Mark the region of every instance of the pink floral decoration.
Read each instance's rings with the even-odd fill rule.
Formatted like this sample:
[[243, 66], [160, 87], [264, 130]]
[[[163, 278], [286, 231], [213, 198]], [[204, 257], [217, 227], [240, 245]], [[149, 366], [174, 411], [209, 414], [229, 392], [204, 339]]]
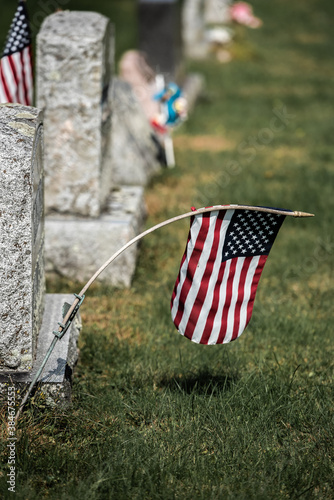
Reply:
[[262, 25], [262, 21], [258, 18], [253, 15], [253, 11], [252, 6], [245, 2], [236, 2], [230, 7], [230, 11], [231, 19], [237, 23], [245, 25], [251, 28], [257, 28]]

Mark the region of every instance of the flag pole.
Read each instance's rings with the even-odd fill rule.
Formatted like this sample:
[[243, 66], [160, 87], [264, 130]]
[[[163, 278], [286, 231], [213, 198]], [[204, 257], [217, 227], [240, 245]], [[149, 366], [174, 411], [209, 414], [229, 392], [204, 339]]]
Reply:
[[89, 287], [110, 263], [114, 260], [130, 246], [152, 232], [165, 226], [183, 219], [196, 215], [213, 211], [220, 210], [235, 209], [259, 211], [269, 213], [287, 216], [300, 217], [312, 217], [315, 215], [309, 213], [297, 211], [286, 211], [262, 207], [258, 207], [243, 205], [217, 205], [215, 206], [202, 208], [176, 216], [160, 223], [139, 234], [127, 243], [114, 254], [101, 266], [87, 283], [81, 291], [79, 295], [83, 295]]
[[91, 285], [104, 270], [122, 253], [128, 248], [140, 240], [147, 235], [167, 225], [192, 216], [219, 210], [243, 210], [256, 211], [280, 215], [298, 217], [312, 217], [315, 215], [309, 213], [297, 211], [288, 211], [269, 208], [243, 205], [217, 205], [213, 206], [196, 209], [174, 217], [157, 224], [141, 233], [128, 242], [111, 256], [95, 273], [83, 287], [79, 294], [75, 294], [75, 299], [59, 325], [58, 332], [53, 332], [55, 336], [43, 361], [41, 366], [32, 381], [20, 405], [15, 417], [16, 423], [28, 398], [33, 388], [41, 374], [58, 340], [60, 340], [69, 327], [83, 300], [86, 292]]

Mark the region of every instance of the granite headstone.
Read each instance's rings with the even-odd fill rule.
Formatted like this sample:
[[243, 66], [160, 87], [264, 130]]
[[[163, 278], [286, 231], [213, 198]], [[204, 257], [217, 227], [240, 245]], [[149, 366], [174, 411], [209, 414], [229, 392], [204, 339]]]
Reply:
[[76, 12], [62, 11], [48, 16], [43, 23], [37, 38], [37, 99], [38, 107], [44, 110], [45, 119], [46, 213], [68, 213], [92, 217], [98, 216], [106, 203], [112, 184], [112, 173], [109, 162], [111, 113], [109, 86], [113, 70], [114, 46], [113, 30], [108, 18], [93, 12]]
[[42, 141], [43, 127], [40, 115], [35, 108], [9, 104], [0, 106], [0, 219], [1, 223], [0, 244], [0, 312], [1, 324], [0, 371], [8, 370], [24, 372], [31, 369], [36, 350], [37, 336], [42, 320], [44, 301], [45, 282], [43, 256], [44, 252], [44, 177], [42, 156], [43, 152]]

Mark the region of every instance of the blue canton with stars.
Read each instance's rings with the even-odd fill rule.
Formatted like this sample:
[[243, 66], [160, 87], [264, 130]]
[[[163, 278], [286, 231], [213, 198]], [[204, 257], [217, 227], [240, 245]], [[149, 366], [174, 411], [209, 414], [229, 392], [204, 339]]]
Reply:
[[2, 57], [8, 56], [12, 54], [22, 50], [31, 44], [31, 38], [30, 27], [29, 27], [27, 10], [24, 2], [20, 1], [13, 20], [10, 28], [8, 36], [6, 42], [4, 51]]
[[225, 236], [222, 259], [223, 262], [235, 257], [252, 257], [262, 255], [268, 255], [280, 228], [286, 216], [277, 214], [247, 210], [236, 210], [232, 217]]

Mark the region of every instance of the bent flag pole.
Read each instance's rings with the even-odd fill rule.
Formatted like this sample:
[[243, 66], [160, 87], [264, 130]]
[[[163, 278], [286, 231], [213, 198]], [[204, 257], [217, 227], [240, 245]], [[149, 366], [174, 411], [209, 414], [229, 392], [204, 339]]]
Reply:
[[40, 368], [31, 383], [19, 407], [15, 418], [16, 422], [35, 384], [38, 380], [55, 345], [64, 335], [70, 326], [84, 298], [86, 291], [97, 278], [121, 253], [147, 235], [165, 226], [191, 216], [191, 225], [186, 249], [181, 264], [179, 275], [175, 284], [171, 302], [172, 318], [180, 333], [197, 343], [208, 344], [226, 343], [239, 337], [250, 320], [258, 282], [269, 252], [285, 216], [302, 217], [313, 217], [313, 214], [303, 212], [244, 205], [216, 205], [191, 211], [164, 221], [150, 228], [133, 238], [109, 258], [96, 272], [85, 285], [65, 313], [58, 329]]

